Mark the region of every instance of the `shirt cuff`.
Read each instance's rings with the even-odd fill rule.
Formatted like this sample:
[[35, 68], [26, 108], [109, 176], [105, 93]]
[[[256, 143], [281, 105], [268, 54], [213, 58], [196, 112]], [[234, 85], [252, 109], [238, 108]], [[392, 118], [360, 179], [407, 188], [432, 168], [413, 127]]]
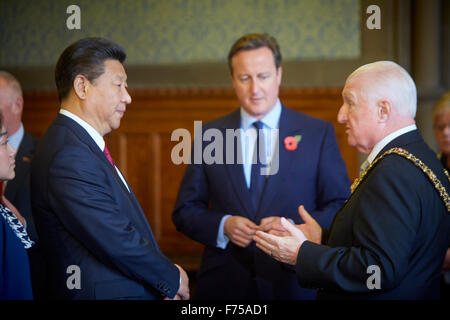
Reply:
[[231, 215], [225, 215], [221, 220], [219, 227], [216, 243], [217, 243], [217, 247], [222, 248], [220, 249], [225, 249], [229, 241], [229, 239], [224, 233], [224, 224], [227, 218], [231, 217]]

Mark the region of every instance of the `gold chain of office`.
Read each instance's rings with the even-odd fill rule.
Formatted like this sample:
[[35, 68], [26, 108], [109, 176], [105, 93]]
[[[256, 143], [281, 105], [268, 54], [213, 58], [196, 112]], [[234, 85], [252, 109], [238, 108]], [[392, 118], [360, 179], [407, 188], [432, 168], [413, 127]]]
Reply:
[[[351, 192], [353, 193], [359, 185], [369, 170], [379, 161], [387, 155], [392, 154], [396, 154], [404, 157], [412, 162], [423, 171], [430, 181], [434, 186], [440, 195], [446, 206], [448, 212], [450, 212], [450, 198], [446, 190], [443, 186], [441, 182], [436, 176], [433, 171], [426, 166], [422, 161], [407, 151], [401, 148], [393, 148], [388, 150], [384, 153], [375, 159], [353, 183], [351, 187]], [[444, 172], [447, 178], [450, 182], [450, 177], [448, 171], [444, 169]]]

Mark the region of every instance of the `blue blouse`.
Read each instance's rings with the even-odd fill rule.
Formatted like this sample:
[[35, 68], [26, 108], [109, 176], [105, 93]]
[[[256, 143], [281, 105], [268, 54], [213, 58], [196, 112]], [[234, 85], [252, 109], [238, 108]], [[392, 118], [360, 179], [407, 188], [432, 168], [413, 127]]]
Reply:
[[26, 250], [31, 247], [34, 243], [28, 236], [25, 229], [20, 223], [13, 213], [7, 208], [0, 204], [0, 300], [29, 300], [33, 299], [29, 265], [28, 256]]

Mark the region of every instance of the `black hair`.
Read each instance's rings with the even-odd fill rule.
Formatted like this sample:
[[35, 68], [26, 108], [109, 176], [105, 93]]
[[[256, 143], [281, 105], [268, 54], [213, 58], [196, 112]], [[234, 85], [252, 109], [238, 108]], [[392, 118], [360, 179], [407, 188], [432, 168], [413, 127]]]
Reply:
[[104, 73], [104, 61], [109, 59], [116, 60], [122, 63], [126, 60], [126, 53], [124, 49], [114, 42], [106, 38], [91, 37], [81, 39], [72, 44], [63, 51], [58, 60], [55, 70], [55, 80], [58, 92], [59, 102], [68, 96], [73, 84], [75, 77], [80, 74], [86, 77], [92, 84], [100, 76]]

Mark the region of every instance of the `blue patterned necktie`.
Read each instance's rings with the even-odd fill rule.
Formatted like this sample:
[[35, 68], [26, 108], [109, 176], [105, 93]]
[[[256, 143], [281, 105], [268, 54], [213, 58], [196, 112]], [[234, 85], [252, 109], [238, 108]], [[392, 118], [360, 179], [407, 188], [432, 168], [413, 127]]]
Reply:
[[265, 138], [263, 128], [263, 122], [257, 121], [252, 124], [256, 129], [257, 133], [257, 137], [254, 149], [253, 160], [251, 170], [250, 193], [253, 206], [256, 213], [258, 211], [260, 202], [266, 179], [266, 175], [261, 173], [261, 169], [265, 167], [265, 161], [261, 161], [261, 157], [266, 157], [265, 142]]

